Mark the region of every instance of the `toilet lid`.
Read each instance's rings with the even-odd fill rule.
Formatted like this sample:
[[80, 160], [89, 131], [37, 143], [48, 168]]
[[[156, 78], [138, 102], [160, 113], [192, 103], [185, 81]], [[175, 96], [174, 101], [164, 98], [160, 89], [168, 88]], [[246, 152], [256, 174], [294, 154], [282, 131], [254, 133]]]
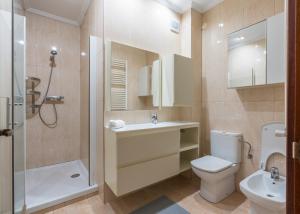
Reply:
[[233, 163], [229, 161], [219, 158], [211, 156], [204, 156], [204, 157], [191, 161], [191, 165], [195, 168], [208, 172], [210, 172], [214, 173], [219, 172], [230, 167]]

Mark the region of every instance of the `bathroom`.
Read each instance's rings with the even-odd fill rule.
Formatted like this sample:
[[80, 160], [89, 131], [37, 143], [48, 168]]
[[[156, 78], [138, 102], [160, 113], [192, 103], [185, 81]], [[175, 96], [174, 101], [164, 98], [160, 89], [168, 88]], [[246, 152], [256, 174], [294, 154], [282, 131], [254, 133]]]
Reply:
[[291, 162], [287, 161], [291, 157], [286, 130], [287, 124], [291, 124], [289, 112], [287, 77], [288, 69], [287, 33], [288, 9], [293, 3], [283, 0], [126, 0], [1, 0], [0, 5], [0, 134], [0, 213], [212, 213], [292, 213], [288, 184]]

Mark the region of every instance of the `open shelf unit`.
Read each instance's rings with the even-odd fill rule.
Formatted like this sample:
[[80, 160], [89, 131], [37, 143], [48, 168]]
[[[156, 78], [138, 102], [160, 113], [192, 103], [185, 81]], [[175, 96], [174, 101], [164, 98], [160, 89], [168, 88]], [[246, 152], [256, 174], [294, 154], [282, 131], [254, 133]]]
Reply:
[[198, 158], [199, 154], [199, 128], [197, 127], [192, 127], [194, 128], [190, 128], [182, 129], [180, 131], [180, 172], [183, 172], [192, 168], [190, 162], [195, 159]]
[[199, 145], [194, 143], [195, 142], [182, 142], [180, 145], [180, 152], [182, 152], [194, 149], [198, 149], [199, 147]]
[[39, 107], [36, 102], [40, 97], [41, 93], [40, 91], [36, 91], [36, 87], [40, 84], [41, 80], [39, 78], [33, 77], [26, 77], [26, 118], [30, 118], [34, 116], [34, 115], [38, 113]]
[[191, 163], [189, 163], [193, 160], [198, 158], [198, 149], [191, 149], [193, 150], [188, 150], [180, 153], [180, 172], [183, 172], [187, 170], [191, 169]]

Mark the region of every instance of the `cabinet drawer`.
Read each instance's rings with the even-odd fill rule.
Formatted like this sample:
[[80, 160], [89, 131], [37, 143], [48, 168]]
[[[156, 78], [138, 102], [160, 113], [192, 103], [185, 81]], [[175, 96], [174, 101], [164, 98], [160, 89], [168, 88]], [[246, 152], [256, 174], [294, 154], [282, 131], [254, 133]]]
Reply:
[[159, 158], [173, 154], [178, 153], [180, 148], [180, 130], [176, 130], [172, 131], [155, 133], [152, 133], [147, 135], [143, 135], [131, 136], [132, 137], [118, 139], [117, 146], [117, 152], [118, 162], [117, 160], [118, 167], [124, 167], [141, 162], [149, 161], [155, 159]]
[[179, 173], [179, 154], [173, 155], [142, 163], [118, 169], [117, 191], [116, 196], [120, 196], [133, 191], [147, 186], [162, 180], [173, 176]]

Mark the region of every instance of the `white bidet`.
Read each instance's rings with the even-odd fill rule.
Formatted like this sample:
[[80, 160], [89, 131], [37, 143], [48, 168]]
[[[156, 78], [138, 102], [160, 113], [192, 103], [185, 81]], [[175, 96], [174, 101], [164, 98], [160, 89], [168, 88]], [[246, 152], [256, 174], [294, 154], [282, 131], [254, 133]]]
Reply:
[[285, 213], [286, 203], [286, 178], [281, 175], [279, 179], [275, 180], [271, 178], [271, 173], [263, 170], [258, 170], [258, 171], [247, 177], [242, 181], [240, 183], [240, 189], [250, 201], [250, 214], [281, 214]]

